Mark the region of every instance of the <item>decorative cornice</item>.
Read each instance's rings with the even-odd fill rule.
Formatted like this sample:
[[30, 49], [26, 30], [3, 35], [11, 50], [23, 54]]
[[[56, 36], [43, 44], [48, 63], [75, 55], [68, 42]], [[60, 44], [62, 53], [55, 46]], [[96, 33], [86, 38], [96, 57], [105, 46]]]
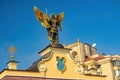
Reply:
[[14, 70], [4, 69], [0, 74], [0, 80], [6, 76], [21, 76], [34, 77], [42, 77], [44, 76], [39, 74], [41, 73], [37, 72], [30, 71], [20, 70]]
[[106, 58], [104, 59], [100, 60], [99, 59], [98, 64], [102, 64], [109, 63], [113, 60], [110, 58]]
[[69, 53], [71, 49], [65, 48], [56, 48], [49, 46], [46, 47], [46, 48], [39, 52], [41, 54], [42, 60], [40, 61], [44, 61], [43, 62], [50, 59], [52, 54], [55, 53], [64, 54]]
[[5, 64], [14, 63], [20, 63], [18, 61], [12, 60], [8, 62]]
[[86, 66], [91, 65], [97, 65], [98, 64], [97, 61], [93, 60], [89, 60], [91, 61], [84, 62], [85, 67]]

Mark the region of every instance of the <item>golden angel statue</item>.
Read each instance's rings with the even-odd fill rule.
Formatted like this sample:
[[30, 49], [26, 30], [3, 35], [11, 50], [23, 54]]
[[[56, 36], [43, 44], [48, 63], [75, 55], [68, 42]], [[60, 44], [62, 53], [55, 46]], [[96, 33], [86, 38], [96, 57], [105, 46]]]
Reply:
[[57, 15], [53, 14], [52, 14], [49, 19], [48, 15], [39, 10], [37, 7], [34, 7], [34, 10], [36, 18], [41, 22], [42, 26], [44, 26], [47, 30], [48, 34], [48, 38], [51, 42], [53, 44], [59, 44], [58, 35], [58, 26], [62, 32], [62, 21], [64, 17], [64, 12], [61, 13]]

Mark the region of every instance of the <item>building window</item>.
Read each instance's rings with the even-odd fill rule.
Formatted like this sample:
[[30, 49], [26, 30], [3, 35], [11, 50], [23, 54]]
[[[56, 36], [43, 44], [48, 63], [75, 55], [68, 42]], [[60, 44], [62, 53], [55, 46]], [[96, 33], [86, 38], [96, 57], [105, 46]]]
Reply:
[[120, 60], [115, 60], [114, 62], [114, 66], [120, 66]]
[[116, 77], [120, 76], [120, 70], [115, 70], [115, 75]]

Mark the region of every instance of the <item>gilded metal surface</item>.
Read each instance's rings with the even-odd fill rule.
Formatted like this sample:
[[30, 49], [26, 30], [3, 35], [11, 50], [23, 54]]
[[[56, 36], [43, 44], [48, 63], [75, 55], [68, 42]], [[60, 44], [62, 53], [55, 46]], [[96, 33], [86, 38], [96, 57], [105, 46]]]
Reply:
[[11, 54], [11, 60], [14, 61], [14, 54], [16, 50], [14, 46], [10, 46], [9, 50]]
[[36, 18], [41, 22], [42, 26], [44, 26], [47, 30], [48, 34], [48, 38], [51, 42], [53, 44], [59, 44], [58, 35], [58, 26], [62, 32], [62, 21], [64, 17], [64, 12], [61, 13], [57, 15], [53, 14], [52, 14], [49, 19], [48, 15], [39, 10], [37, 7], [34, 7], [34, 10]]

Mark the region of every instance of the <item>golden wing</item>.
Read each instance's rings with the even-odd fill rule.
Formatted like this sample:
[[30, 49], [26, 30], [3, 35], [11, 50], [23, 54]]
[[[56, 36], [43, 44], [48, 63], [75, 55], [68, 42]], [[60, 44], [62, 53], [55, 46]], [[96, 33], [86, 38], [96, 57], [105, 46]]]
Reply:
[[57, 14], [57, 19], [60, 23], [63, 19], [64, 17], [64, 12], [62, 12], [58, 15]]
[[62, 12], [58, 15], [57, 16], [57, 20], [59, 23], [60, 29], [62, 32], [62, 21], [64, 17], [64, 12]]
[[36, 17], [41, 23], [45, 28], [50, 28], [51, 27], [49, 23], [48, 24], [48, 19], [49, 19], [47, 15], [48, 14], [45, 14], [41, 11], [35, 6], [34, 9], [35, 15]]

